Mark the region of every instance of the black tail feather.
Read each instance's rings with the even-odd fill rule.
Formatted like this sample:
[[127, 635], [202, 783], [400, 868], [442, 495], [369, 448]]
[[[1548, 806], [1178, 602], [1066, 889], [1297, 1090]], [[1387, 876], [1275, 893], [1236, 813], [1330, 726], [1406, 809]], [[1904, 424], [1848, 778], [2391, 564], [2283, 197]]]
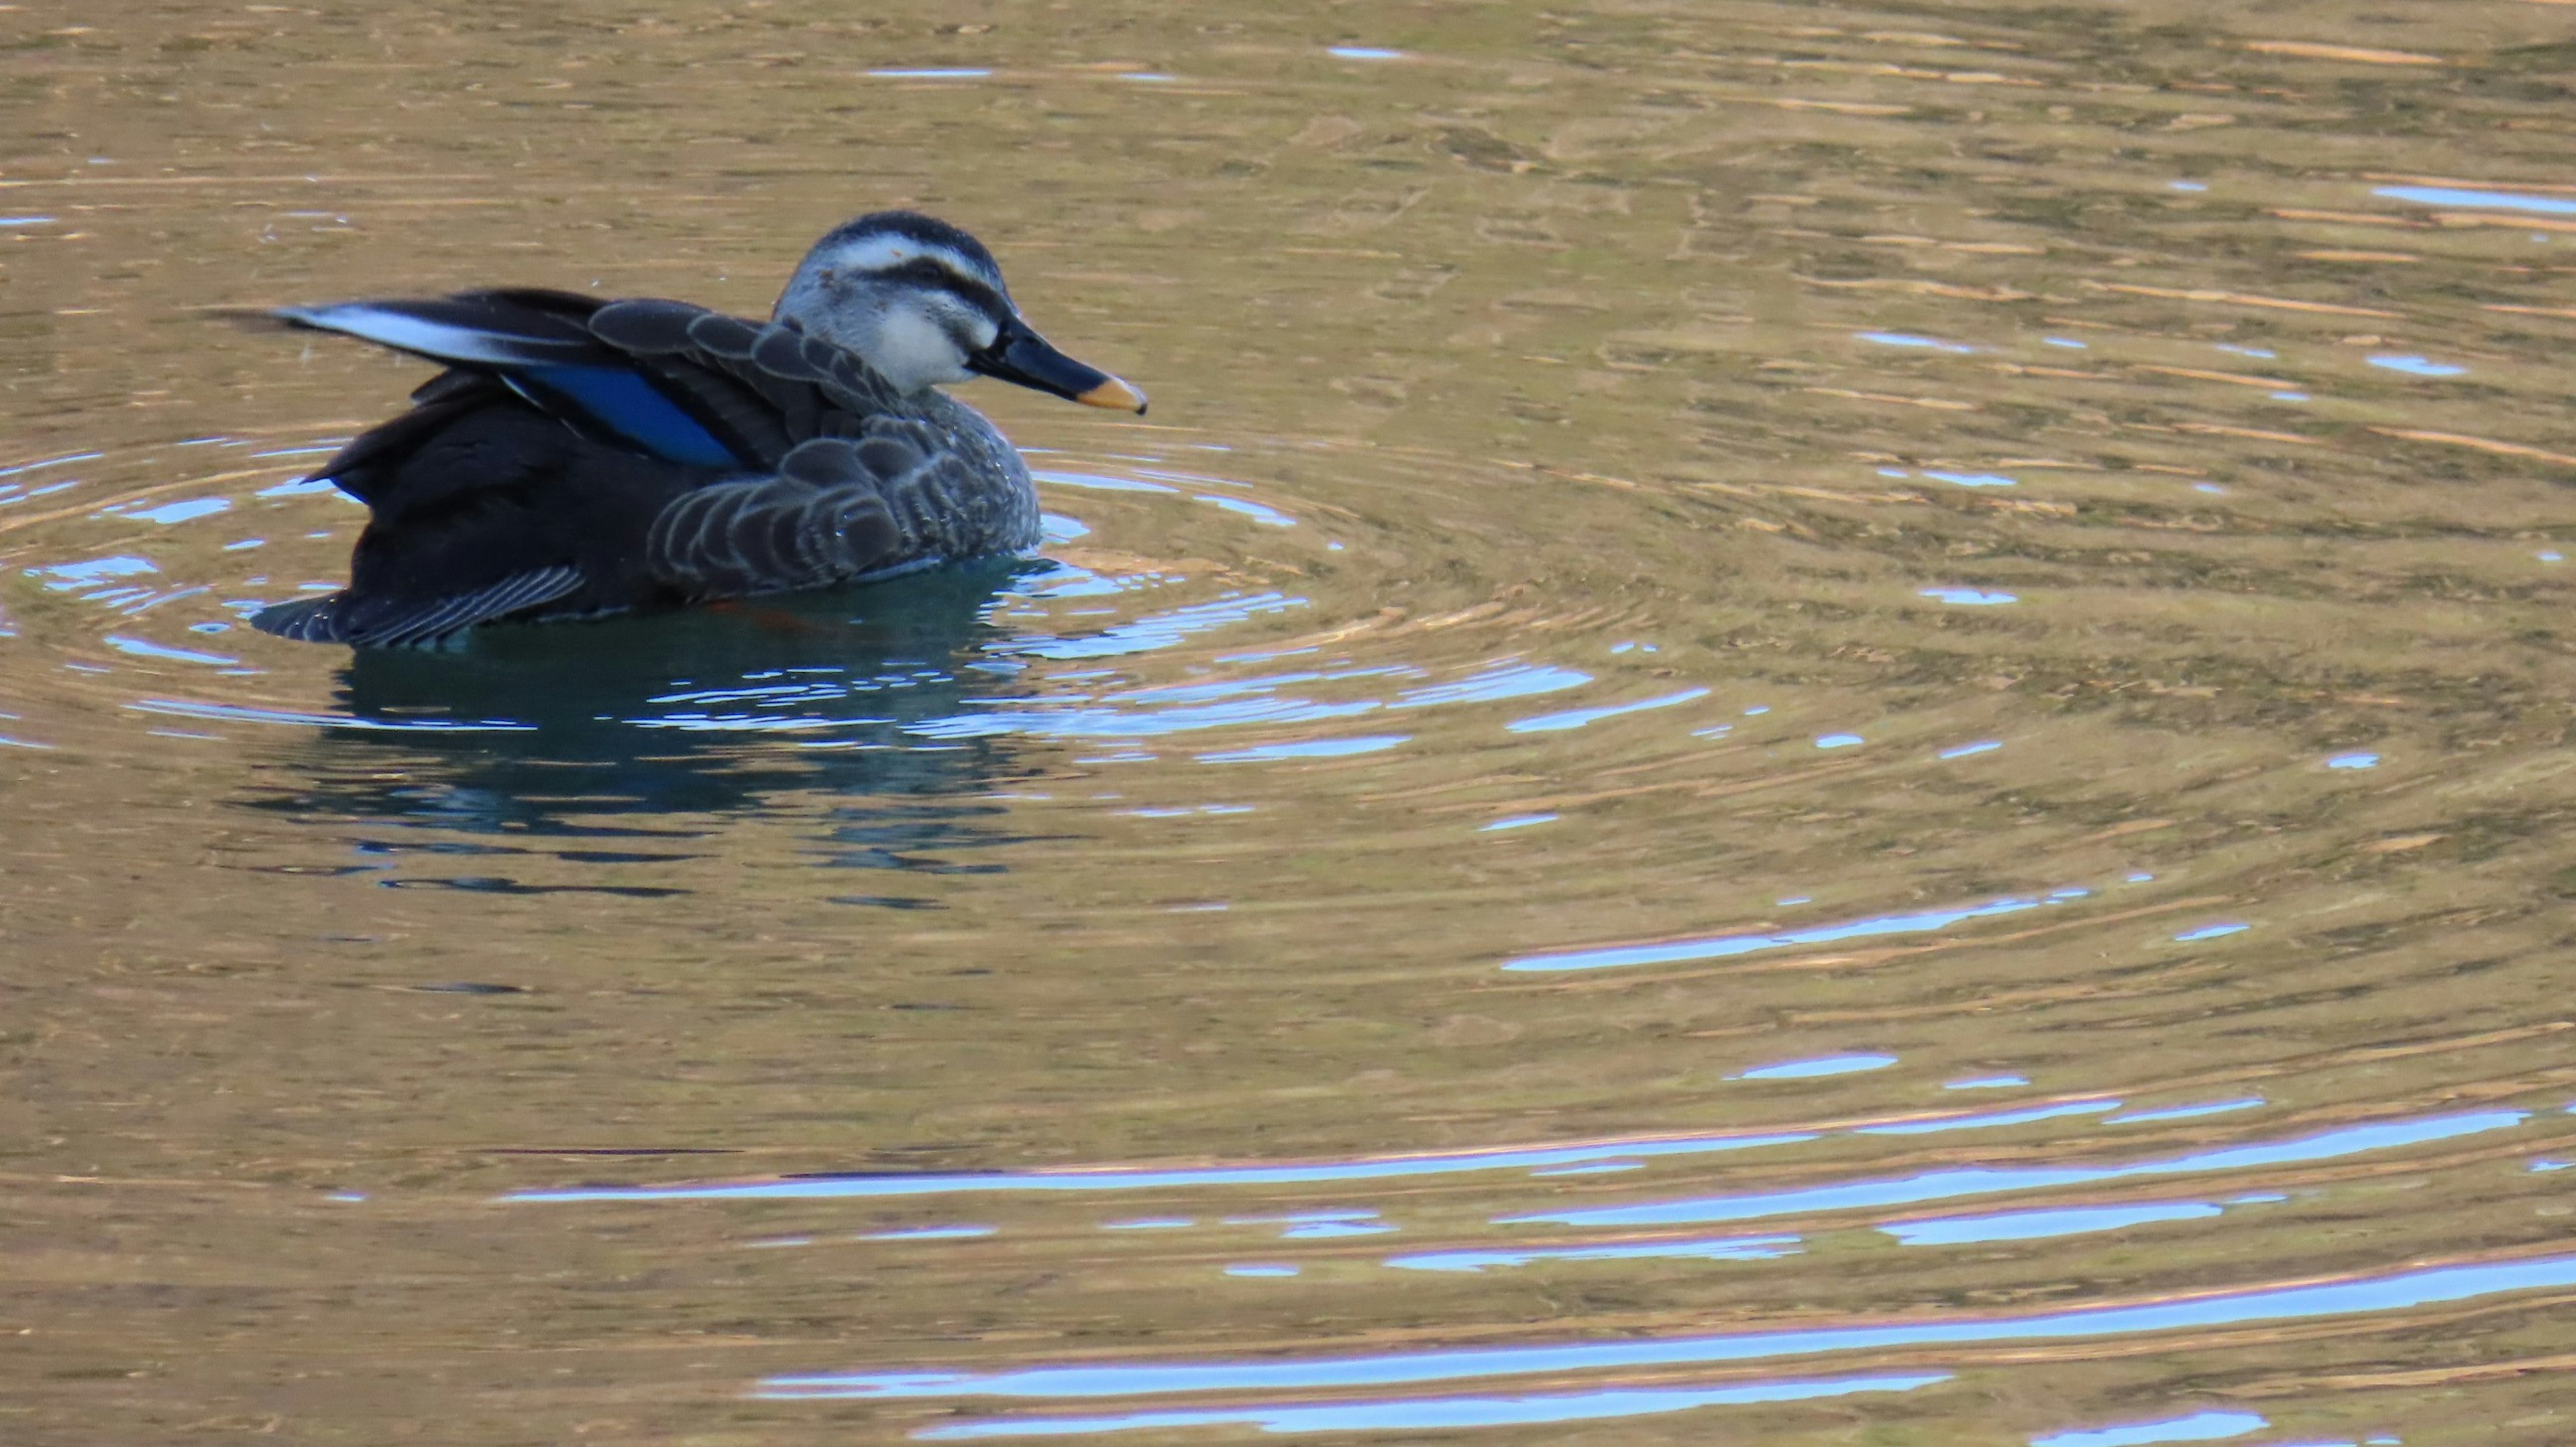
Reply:
[[414, 407], [359, 435], [310, 476], [331, 482], [351, 496], [373, 505], [382, 499], [386, 484], [403, 464], [446, 428], [481, 408], [495, 404], [510, 405], [516, 400], [504, 384], [489, 374], [457, 367], [439, 375], [414, 393]]

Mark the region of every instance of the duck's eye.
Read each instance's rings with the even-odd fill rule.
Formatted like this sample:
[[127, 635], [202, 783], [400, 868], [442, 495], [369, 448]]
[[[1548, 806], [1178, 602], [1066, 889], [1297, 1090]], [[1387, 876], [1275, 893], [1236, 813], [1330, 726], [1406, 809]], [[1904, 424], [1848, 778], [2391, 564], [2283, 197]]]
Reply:
[[905, 281], [927, 286], [945, 286], [951, 283], [952, 275], [948, 269], [925, 257], [912, 257], [897, 265], [884, 268], [877, 273], [880, 277]]

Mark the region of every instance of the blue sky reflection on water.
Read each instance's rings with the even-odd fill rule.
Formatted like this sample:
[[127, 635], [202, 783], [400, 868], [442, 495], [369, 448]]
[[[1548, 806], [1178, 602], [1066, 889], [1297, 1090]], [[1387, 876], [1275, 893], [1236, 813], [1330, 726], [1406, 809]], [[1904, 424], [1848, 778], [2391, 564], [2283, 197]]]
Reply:
[[1265, 1433], [1416, 1431], [1547, 1424], [1643, 1416], [1715, 1406], [1794, 1402], [1870, 1393], [1905, 1392], [1951, 1380], [1945, 1372], [1812, 1381], [1741, 1383], [1708, 1387], [1615, 1388], [1588, 1392], [1536, 1394], [1505, 1398], [1445, 1398], [1293, 1404], [1207, 1410], [1143, 1411], [1107, 1416], [1071, 1418], [1028, 1417], [945, 1424], [914, 1433], [921, 1440], [960, 1440], [1031, 1436], [1090, 1435], [1121, 1431], [1213, 1426], [1257, 1426]]
[[2200, 1202], [2171, 1202], [2115, 1206], [2079, 1207], [1885, 1223], [1877, 1228], [1906, 1245], [1951, 1245], [2038, 1239], [2123, 1229], [2139, 1225], [2213, 1217], [2223, 1214], [2221, 1206]]
[[[1494, 1170], [1542, 1171], [1591, 1163], [1629, 1163], [1800, 1144], [1837, 1132], [1820, 1129], [1674, 1136], [1360, 1159], [1160, 1168], [1106, 1168], [1045, 1171], [804, 1176], [761, 1180], [529, 1189], [507, 1193], [499, 1200], [531, 1203], [888, 1198], [973, 1193], [1088, 1193], [1401, 1180]], [[2136, 1178], [2285, 1165], [2414, 1146], [2519, 1125], [2528, 1113], [2507, 1110], [2365, 1124], [2284, 1140], [2218, 1148], [2132, 1164], [1954, 1170], [1794, 1191], [1497, 1216], [1497, 1224], [1541, 1223], [1621, 1226], [1693, 1223], [1809, 1211], [1873, 1207]], [[2024, 1112], [1960, 1113], [1919, 1123], [1926, 1128], [1978, 1128], [2115, 1109], [2118, 1101], [2088, 1101]], [[1882, 1123], [1841, 1128], [1852, 1134], [1914, 1133], [1912, 1124]], [[1296, 1219], [1374, 1217], [1373, 1208], [1353, 1208], [1326, 1216], [1310, 1211]]]
[[2209, 1116], [2259, 1107], [2266, 1103], [2262, 1097], [2251, 1096], [2213, 1102], [2138, 1110], [2110, 1117], [2106, 1124], [2139, 1124]]
[[2267, 1419], [2255, 1413], [2227, 1411], [2204, 1411], [2181, 1417], [2096, 1428], [2070, 1430], [2032, 1438], [2029, 1447], [2149, 1447], [2153, 1444], [2222, 1440], [2261, 1430], [2270, 1425]]
[[1748, 1080], [1785, 1080], [1818, 1078], [1879, 1070], [1897, 1064], [1896, 1056], [1870, 1053], [1857, 1053], [1785, 1061], [1746, 1069], [1732, 1078]]
[[2378, 187], [2371, 193], [2376, 196], [2444, 207], [2468, 207], [2523, 211], [2551, 215], [2576, 215], [2576, 198], [2564, 196], [2547, 196], [2508, 191], [2412, 185]]
[[1767, 1331], [1278, 1359], [1174, 1361], [1147, 1365], [1093, 1364], [977, 1372], [934, 1370], [780, 1375], [761, 1380], [752, 1395], [772, 1399], [1065, 1399], [1197, 1392], [1356, 1389], [1484, 1380], [1546, 1373], [1634, 1370], [1878, 1350], [2068, 1341], [2342, 1317], [2576, 1286], [2576, 1255], [2552, 1255], [2498, 1262], [2432, 1266], [2324, 1282], [2218, 1291], [2179, 1299], [2112, 1303], [2044, 1313], [1972, 1314], [1885, 1324], [1824, 1325]]
[[1585, 970], [1727, 958], [1776, 949], [1840, 943], [1851, 940], [1941, 931], [1962, 922], [2018, 913], [2052, 904], [2052, 899], [2004, 898], [1977, 905], [1905, 913], [1787, 931], [1708, 937], [1662, 943], [1569, 950], [1519, 956], [1505, 962], [1503, 969], [1518, 972]]
[[2280, 1141], [2224, 1147], [2126, 1164], [1955, 1168], [1874, 1180], [1730, 1196], [1718, 1195], [1651, 1203], [1532, 1212], [1497, 1217], [1503, 1224], [1534, 1223], [1590, 1227], [1622, 1227], [1710, 1223], [1824, 1211], [1896, 1206], [2020, 1191], [2066, 1188], [2121, 1181], [2305, 1163], [2448, 1140], [2520, 1125], [2527, 1112], [2506, 1110], [2360, 1125]]
[[1549, 732], [1576, 729], [1601, 720], [1678, 705], [1708, 696], [1710, 689], [1703, 687], [1695, 687], [1629, 703], [1602, 706], [1520, 719], [1505, 725], [1508, 731], [1514, 733]]

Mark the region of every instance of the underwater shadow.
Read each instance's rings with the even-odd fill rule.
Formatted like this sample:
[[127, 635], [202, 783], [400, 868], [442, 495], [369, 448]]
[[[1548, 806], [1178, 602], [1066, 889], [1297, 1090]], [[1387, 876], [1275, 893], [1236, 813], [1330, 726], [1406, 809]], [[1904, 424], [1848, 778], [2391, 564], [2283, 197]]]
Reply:
[[[761, 810], [789, 792], [812, 814], [816, 795], [840, 795], [822, 807], [820, 864], [989, 873], [1000, 865], [956, 865], [924, 854], [1011, 841], [987, 825], [1004, 807], [981, 796], [1035, 768], [1014, 762], [1009, 738], [931, 739], [915, 729], [1015, 694], [1020, 665], [986, 651], [1000, 633], [987, 617], [999, 593], [1033, 565], [1008, 562], [937, 570], [870, 587], [595, 623], [493, 628], [450, 650], [357, 650], [341, 676], [345, 717], [269, 764], [270, 787], [248, 807], [321, 821], [355, 820], [524, 839], [699, 838], [719, 826], [707, 817]], [[384, 852], [590, 854], [568, 849], [385, 842]]]

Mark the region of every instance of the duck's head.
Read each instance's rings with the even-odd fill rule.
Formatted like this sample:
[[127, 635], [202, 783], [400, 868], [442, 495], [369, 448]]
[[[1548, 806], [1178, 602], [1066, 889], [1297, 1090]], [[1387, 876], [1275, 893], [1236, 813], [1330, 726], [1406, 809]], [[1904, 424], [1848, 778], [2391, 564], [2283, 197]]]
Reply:
[[917, 212], [889, 211], [860, 216], [828, 233], [807, 253], [779, 299], [772, 317], [853, 352], [904, 394], [983, 374], [1094, 406], [1145, 412], [1146, 396], [1127, 382], [1061, 354], [1020, 318], [990, 252], [965, 231]]

